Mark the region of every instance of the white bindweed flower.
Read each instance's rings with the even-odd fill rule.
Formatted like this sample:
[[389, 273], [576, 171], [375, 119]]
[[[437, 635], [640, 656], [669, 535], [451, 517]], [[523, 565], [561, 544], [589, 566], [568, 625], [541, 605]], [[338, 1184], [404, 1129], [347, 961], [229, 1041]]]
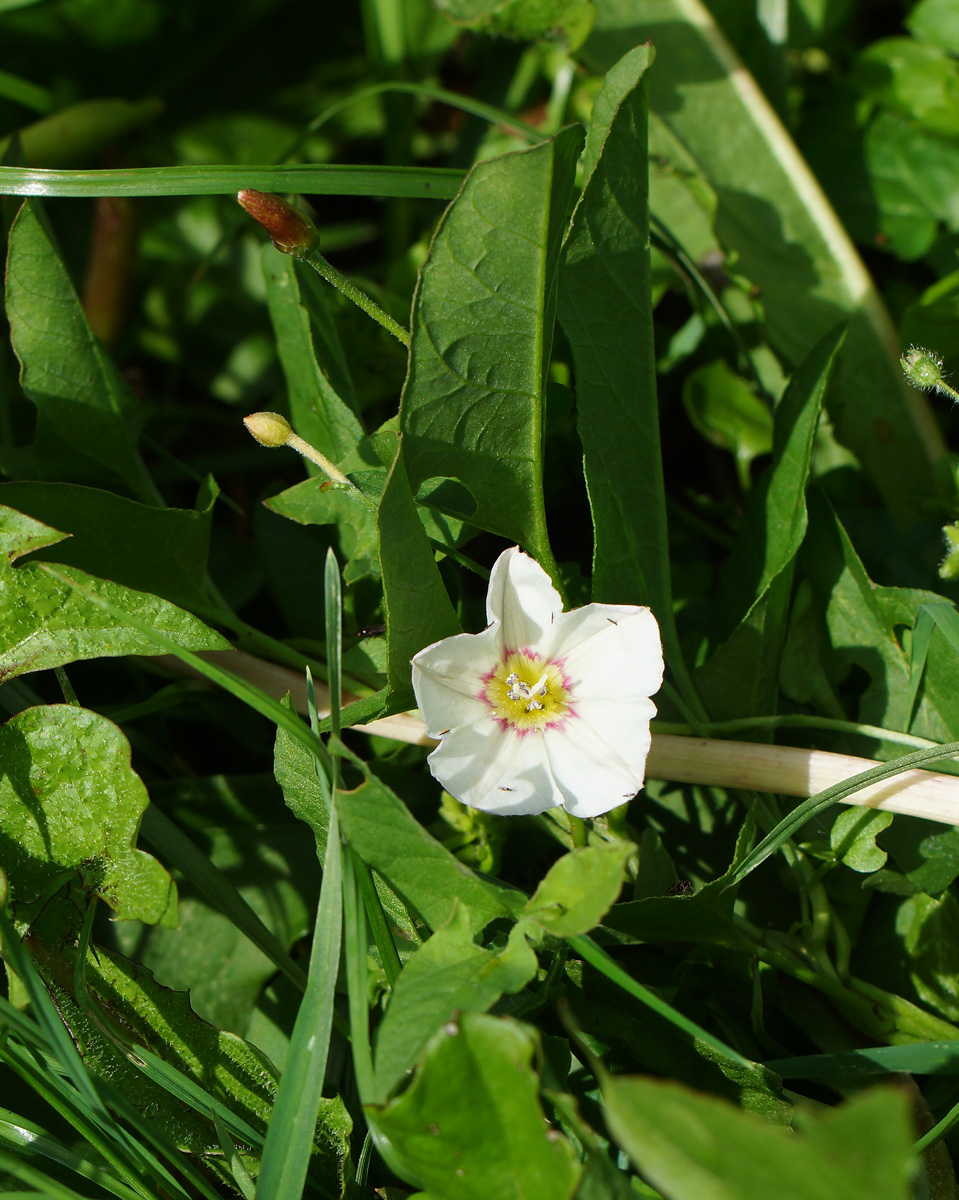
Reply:
[[661, 687], [664, 667], [658, 624], [648, 607], [594, 603], [567, 613], [548, 576], [536, 562], [515, 547], [502, 553], [492, 569], [487, 600], [488, 627], [481, 635], [459, 634], [428, 646], [412, 659], [413, 690], [428, 733], [441, 741], [428, 760], [433, 775], [452, 796], [473, 807], [501, 815], [538, 813], [560, 805], [577, 817], [597, 816], [632, 798], [642, 786], [650, 738], [649, 722], [657, 711], [649, 697]]

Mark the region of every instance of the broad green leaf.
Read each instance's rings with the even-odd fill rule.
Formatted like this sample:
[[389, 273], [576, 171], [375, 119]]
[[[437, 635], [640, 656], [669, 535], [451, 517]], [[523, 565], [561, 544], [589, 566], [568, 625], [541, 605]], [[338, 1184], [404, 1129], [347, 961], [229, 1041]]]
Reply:
[[86, 483], [100, 482], [105, 472], [144, 501], [154, 502], [157, 494], [136, 451], [135, 402], [132, 393], [90, 329], [76, 293], [35, 200], [26, 200], [11, 228], [6, 288], [7, 308], [13, 346], [21, 365], [21, 386], [37, 407], [37, 454], [42, 470], [53, 478], [65, 478]]
[[404, 453], [407, 440], [404, 436], [380, 499], [377, 515], [380, 560], [387, 622], [388, 656], [387, 672], [391, 691], [391, 705], [395, 711], [408, 708], [414, 704], [410, 666], [413, 655], [427, 645], [461, 631], [411, 493]]
[[658, 618], [675, 661], [678, 649], [673, 628], [664, 488], [660, 447], [650, 289], [648, 193], [645, 153], [647, 105], [646, 73], [653, 51], [644, 45], [629, 53], [609, 73], [593, 105], [584, 157], [591, 168], [567, 238], [561, 275], [558, 314], [574, 358], [578, 431], [584, 450], [584, 467], [594, 528], [592, 595], [597, 601], [650, 604]]
[[575, 849], [562, 857], [552, 866], [525, 907], [522, 916], [552, 937], [563, 938], [587, 932], [599, 924], [614, 903], [622, 888], [627, 861], [637, 848], [632, 843], [622, 842]]
[[959, 15], [950, 0], [918, 0], [905, 19], [905, 24], [915, 37], [938, 46], [952, 53], [959, 53]]
[[33, 561], [55, 561], [139, 591], [151, 593], [180, 606], [203, 611], [211, 608], [204, 583], [215, 489], [212, 479], [200, 499], [199, 510], [150, 507], [105, 491], [64, 483], [17, 482], [0, 484], [0, 505], [10, 506], [70, 536], [59, 544], [56, 550], [42, 550]]
[[343, 835], [360, 857], [371, 867], [435, 930], [449, 922], [457, 901], [468, 914], [472, 933], [479, 933], [493, 918], [514, 916], [524, 898], [522, 894], [490, 881], [482, 880], [441, 845], [419, 824], [399, 798], [375, 776], [368, 774], [365, 783], [353, 791], [336, 795]]
[[946, 892], [940, 900], [921, 894], [905, 898], [896, 914], [896, 929], [907, 955], [909, 976], [921, 1001], [953, 1022], [959, 1020], [959, 904], [952, 893]]
[[914, 1162], [910, 1116], [907, 1097], [892, 1089], [875, 1089], [835, 1109], [797, 1109], [798, 1135], [737, 1109], [723, 1100], [698, 1094], [674, 1083], [650, 1079], [606, 1076], [603, 1081], [603, 1109], [611, 1132], [646, 1178], [673, 1200], [753, 1200], [774, 1195], [784, 1200], [846, 1200], [851, 1196], [869, 1196], [875, 1200], [908, 1200]]
[[130, 766], [130, 745], [116, 725], [97, 714], [75, 706], [59, 705], [27, 709], [0, 728], [0, 761], [5, 765], [0, 784], [0, 821], [3, 845], [0, 866], [7, 878], [15, 905], [31, 905], [61, 876], [66, 882], [76, 874], [84, 887], [102, 898], [120, 918], [175, 926], [178, 920], [175, 886], [164, 868], [151, 856], [135, 848], [137, 830], [149, 799], [142, 781]]
[[408, 1091], [376, 1113], [375, 1122], [401, 1161], [436, 1198], [454, 1200], [570, 1200], [581, 1173], [570, 1144], [562, 1135], [548, 1127], [538, 1098], [538, 1080], [531, 1066], [537, 1045], [531, 1033], [517, 1023], [480, 1014], [469, 1014], [444, 1026], [429, 1042], [419, 1071]]
[[516, 541], [547, 564], [551, 563], [543, 498], [543, 413], [547, 368], [551, 348], [559, 258], [581, 134], [569, 128], [539, 147], [479, 163], [472, 171], [438, 227], [421, 272], [412, 310], [410, 364], [400, 412], [404, 454], [413, 493], [429, 478], [456, 479], [471, 495], [452, 511], [484, 529]]
[[838, 815], [830, 831], [830, 846], [833, 851], [846, 866], [861, 873], [868, 873], [881, 869], [887, 861], [887, 852], [876, 844], [876, 836], [893, 823], [893, 814], [886, 812], [862, 811], [851, 807]]
[[[192, 1005], [197, 1014], [217, 1026], [244, 1036], [261, 988], [277, 971], [276, 963], [242, 930], [237, 912], [218, 904], [208, 889], [207, 873], [213, 873], [229, 889], [235, 879], [236, 899], [245, 904], [273, 936], [274, 951], [285, 952], [310, 932], [318, 884], [314, 849], [279, 804], [276, 790], [260, 777], [258, 794], [249, 798], [251, 813], [227, 813], [215, 788], [197, 786], [193, 801], [204, 804], [201, 830], [191, 838], [202, 876], [197, 878], [171, 856], [154, 832], [150, 809], [143, 834], [169, 865], [178, 865], [179, 925], [175, 930], [116, 925], [117, 947], [153, 971], [159, 983], [177, 990], [190, 989]], [[154, 803], [160, 789], [152, 785]]]
[[459, 1012], [484, 1013], [505, 993], [517, 993], [534, 977], [538, 963], [519, 925], [514, 926], [507, 944], [500, 952], [475, 945], [467, 912], [457, 906], [449, 923], [438, 930], [408, 961], [395, 985], [385, 1017], [378, 1031], [375, 1062], [378, 1090], [384, 1098], [407, 1070], [414, 1066], [427, 1042], [445, 1022], [453, 1019]]
[[[340, 351], [339, 361], [328, 363], [330, 346], [323, 335], [330, 336], [334, 329], [324, 308], [319, 311], [319, 321], [326, 317], [326, 327], [318, 337], [316, 314], [322, 299], [322, 292], [308, 293], [291, 257], [277, 252], [273, 245], [265, 245], [262, 254], [270, 313], [277, 339], [277, 350], [287, 384], [291, 422], [297, 433], [336, 464], [357, 446], [364, 433], [354, 406], [346, 396], [339, 394], [331, 379], [334, 372], [342, 377], [345, 365]], [[305, 468], [314, 475], [321, 470], [308, 462]]]
[[959, 134], [959, 65], [938, 47], [920, 42], [907, 37], [891, 37], [872, 42], [856, 57], [852, 72], [852, 82], [878, 103], [897, 109], [916, 119], [924, 128], [948, 135]]
[[[16, 559], [31, 551], [58, 544], [66, 536], [12, 509], [0, 507], [0, 679], [10, 679], [27, 672], [50, 668], [81, 659], [157, 653], [157, 646], [138, 628], [108, 614], [68, 584], [52, 578], [41, 564], [12, 565]], [[229, 649], [231, 644], [190, 614], [157, 597], [89, 576], [73, 568], [59, 568], [62, 575], [157, 629], [183, 647], [198, 650]]]
[[[45, 944], [32, 942], [30, 952], [53, 995], [85, 1063], [93, 1075], [109, 1081], [135, 1109], [146, 1114], [183, 1148], [196, 1153], [219, 1152], [220, 1146], [212, 1120], [201, 1117], [147, 1073], [128, 1061], [124, 1051], [104, 1034], [101, 1025], [105, 1016], [121, 1043], [139, 1044], [218, 1099], [262, 1136], [269, 1121], [276, 1092], [276, 1074], [256, 1049], [235, 1035], [218, 1030], [197, 1017], [190, 1006], [188, 994], [158, 986], [149, 971], [99, 946], [88, 955], [85, 974], [87, 988], [98, 1013], [87, 1012], [63, 983], [66, 966], [72, 979], [73, 961]], [[349, 1164], [349, 1135], [353, 1126], [341, 1099], [321, 1100], [316, 1135], [318, 1173], [338, 1195], [343, 1168]]]
[[[894, 512], [905, 521], [916, 513], [915, 496], [927, 490], [930, 463], [941, 453], [942, 443], [923, 398], [906, 390], [898, 364], [899, 347], [890, 320], [856, 251], [789, 136], [699, 0], [597, 0], [594, 30], [579, 54], [593, 70], [605, 71], [626, 51], [650, 39], [657, 48], [657, 66], [651, 77], [651, 111], [683, 146], [717, 195], [716, 231], [722, 244], [736, 254], [736, 270], [758, 286], [773, 348], [790, 364], [797, 364], [840, 319], [851, 317], [847, 343], [830, 412], [839, 440], [855, 452]], [[735, 136], [717, 136], [717, 130], [735, 130]], [[660, 212], [654, 191], [651, 209]], [[669, 212], [660, 213], [668, 226]]]
[[959, 229], [959, 216], [956, 212], [951, 181], [959, 167], [959, 148], [955, 136], [947, 138], [922, 128], [916, 121], [893, 111], [882, 111], [871, 121], [864, 136], [863, 147], [870, 187], [878, 210], [878, 233], [884, 235], [892, 251], [906, 260], [920, 257], [930, 249], [943, 225], [952, 233]]
[[938, 897], [959, 875], [959, 829], [944, 828], [937, 823], [916, 819], [906, 821], [896, 821], [883, 837], [883, 848], [888, 851], [895, 865], [915, 890]]

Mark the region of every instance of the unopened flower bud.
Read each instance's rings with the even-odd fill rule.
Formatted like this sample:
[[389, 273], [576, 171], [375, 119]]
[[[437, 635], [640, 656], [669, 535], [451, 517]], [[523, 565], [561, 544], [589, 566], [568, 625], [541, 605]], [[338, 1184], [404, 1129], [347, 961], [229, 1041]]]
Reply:
[[251, 189], [242, 189], [237, 194], [237, 201], [268, 233], [275, 247], [282, 252], [299, 258], [307, 255], [319, 245], [319, 233], [309, 218], [280, 196]]
[[907, 379], [914, 387], [923, 390], [936, 388], [943, 380], [943, 360], [933, 352], [919, 346], [913, 346], [900, 358], [900, 364]]
[[244, 423], [252, 436], [262, 445], [269, 447], [281, 447], [287, 445], [293, 431], [285, 418], [280, 414], [272, 412], [258, 412], [244, 418]]

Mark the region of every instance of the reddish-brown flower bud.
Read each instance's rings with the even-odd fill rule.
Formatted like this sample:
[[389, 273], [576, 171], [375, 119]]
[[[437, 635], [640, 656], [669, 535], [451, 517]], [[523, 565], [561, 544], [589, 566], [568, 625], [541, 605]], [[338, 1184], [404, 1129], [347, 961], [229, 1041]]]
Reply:
[[319, 234], [312, 222], [301, 212], [278, 195], [265, 193], [252, 189], [242, 189], [237, 194], [238, 203], [268, 232], [275, 247], [282, 252], [299, 258], [309, 254], [319, 244]]

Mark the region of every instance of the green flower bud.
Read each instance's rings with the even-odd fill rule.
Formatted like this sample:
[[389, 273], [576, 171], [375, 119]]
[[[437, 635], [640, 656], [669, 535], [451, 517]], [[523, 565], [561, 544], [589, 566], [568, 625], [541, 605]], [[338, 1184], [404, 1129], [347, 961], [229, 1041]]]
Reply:
[[933, 352], [917, 346], [913, 346], [900, 358], [900, 363], [907, 380], [916, 388], [922, 390], [935, 389], [943, 380], [943, 360]]
[[253, 189], [242, 189], [237, 194], [238, 203], [268, 232], [275, 247], [280, 251], [298, 258], [305, 257], [319, 246], [319, 233], [309, 218], [280, 196], [261, 192]]
[[260, 444], [269, 447], [281, 447], [287, 445], [293, 431], [285, 418], [280, 414], [272, 412], [258, 412], [244, 418], [244, 423], [251, 434]]

